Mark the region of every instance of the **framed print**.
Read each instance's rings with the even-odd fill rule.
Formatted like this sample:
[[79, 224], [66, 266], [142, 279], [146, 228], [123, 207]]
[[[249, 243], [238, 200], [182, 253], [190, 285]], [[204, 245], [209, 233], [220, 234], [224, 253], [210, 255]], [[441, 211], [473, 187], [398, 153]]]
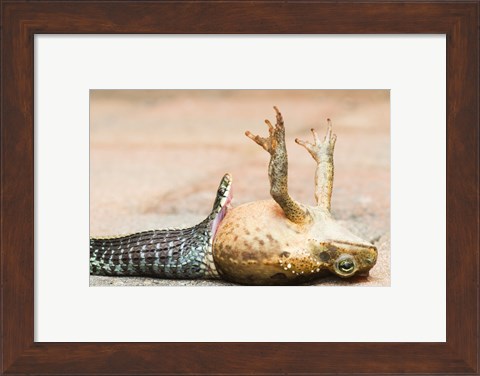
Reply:
[[[250, 342], [445, 341], [445, 269], [442, 243], [445, 220], [442, 211], [445, 166], [437, 161], [445, 159], [445, 40], [443, 36], [406, 37], [334, 36], [237, 36], [233, 37], [191, 36], [104, 36], [36, 36], [36, 181], [38, 188], [36, 262], [35, 295], [40, 297], [35, 308], [35, 340], [42, 342], [140, 341], [157, 342]], [[363, 236], [360, 228], [350, 229], [378, 246], [378, 259], [369, 276], [356, 279], [320, 276], [328, 265], [319, 260], [296, 279], [296, 253], [303, 248], [281, 249], [268, 236], [280, 242], [281, 234], [259, 234], [261, 215], [255, 217], [252, 245], [245, 231], [233, 234], [246, 247], [235, 260], [244, 266], [248, 276], [267, 259], [257, 261], [251, 251], [267, 252], [272, 241], [274, 259], [268, 274], [246, 282], [264, 284], [251, 290], [245, 288], [149, 289], [148, 285], [215, 285], [240, 282], [223, 279], [162, 278], [164, 264], [183, 243], [181, 235], [164, 242], [165, 228], [185, 225], [190, 228], [201, 222], [211, 204], [211, 191], [226, 172], [233, 176], [233, 213], [245, 203], [263, 201], [269, 196], [267, 162], [245, 135], [245, 124], [253, 134], [261, 134], [265, 126], [257, 117], [269, 119], [265, 107], [275, 114], [272, 104], [282, 111], [288, 155], [288, 189], [299, 203], [313, 203], [311, 161], [293, 139], [306, 140], [311, 135], [310, 126], [325, 131], [328, 116], [339, 140], [335, 144], [335, 190], [332, 195], [332, 215], [347, 225], [369, 226]], [[406, 178], [424, 173], [426, 164], [407, 163], [408, 171], [398, 161], [406, 161], [403, 144], [421, 150], [423, 139], [429, 139], [429, 179], [423, 181], [414, 197], [403, 192], [403, 206], [394, 206], [399, 200], [394, 197], [391, 220], [410, 234], [408, 238], [393, 236], [393, 249], [414, 249], [430, 261], [428, 270], [422, 270], [423, 285], [413, 288], [407, 273], [396, 272], [395, 289], [360, 287], [389, 285], [389, 164]], [[295, 318], [300, 302], [308, 302], [320, 321], [333, 314], [342, 321], [351, 320], [343, 302], [362, 307], [355, 317], [365, 324], [361, 330], [350, 331], [348, 326], [328, 326], [321, 331], [309, 330], [311, 323], [307, 320], [297, 323], [296, 331], [278, 331], [284, 317], [274, 314], [284, 296], [296, 296], [292, 304], [282, 305], [283, 313]], [[117, 332], [123, 316], [140, 317], [145, 309], [166, 321], [189, 321], [192, 303], [199, 306], [208, 300], [210, 309], [197, 311], [196, 317], [205, 324], [194, 331], [180, 331], [174, 326], [150, 326], [147, 320]], [[370, 57], [341, 75], [328, 75], [339, 62], [353, 61], [352, 52], [360, 51]], [[69, 137], [78, 141], [43, 146], [42, 139], [53, 139], [64, 130], [63, 119], [69, 118]], [[93, 306], [110, 318], [108, 325], [86, 319], [83, 307]], [[409, 252], [393, 252], [392, 271], [409, 269]], [[253, 73], [231, 75], [231, 71], [248, 71], [234, 64], [244, 56], [257, 56]], [[387, 71], [405, 56], [415, 55], [419, 59], [414, 63], [391, 76]], [[66, 206], [61, 200], [42, 199], [41, 192], [53, 192], [57, 198], [66, 190], [77, 197]], [[89, 267], [85, 254], [89, 232], [93, 238], [92, 273], [88, 282], [85, 274]], [[129, 83], [130, 57], [143, 61], [142, 71]], [[211, 311], [234, 320], [247, 320], [248, 327], [218, 321]], [[282, 54], [284, 49], [297, 51], [271, 67], [268, 57]], [[392, 326], [387, 317], [408, 316], [409, 326]], [[197, 48], [205, 56], [189, 69], [188, 56]], [[133, 232], [143, 233], [138, 242], [129, 236], [109, 240], [111, 235]], [[316, 229], [311, 225], [296, 227], [302, 239], [315, 239], [316, 233], [306, 236], [302, 228]], [[79, 63], [76, 75], [68, 80], [58, 80]], [[173, 72], [178, 60], [187, 64], [175, 74], [163, 75], [156, 72]], [[341, 293], [325, 287], [330, 283], [347, 285]], [[98, 63], [94, 71], [80, 69], [94, 59]], [[327, 64], [315, 51], [337, 57]], [[180, 274], [199, 259], [180, 263]], [[298, 61], [302, 61], [302, 73], [289, 74]], [[393, 141], [389, 135], [389, 110], [396, 115], [392, 120]], [[388, 87], [396, 100], [389, 105], [384, 87]], [[54, 241], [68, 245], [68, 251], [48, 245]], [[294, 286], [277, 289], [264, 285], [290, 283]], [[57, 259], [76, 267], [58, 269]], [[433, 211], [437, 214], [426, 225], [421, 221]], [[306, 274], [319, 279], [295, 283]], [[86, 181], [90, 167], [90, 209]], [[122, 265], [109, 266], [123, 252]], [[223, 71], [216, 69], [219, 60], [231, 69]], [[270, 320], [254, 320], [258, 310]], [[220, 236], [215, 234], [212, 256], [217, 257], [215, 245]], [[122, 285], [122, 290], [93, 287]], [[117, 293], [128, 303], [118, 307]], [[330, 259], [345, 259], [349, 250]], [[118, 208], [103, 206], [115, 199]], [[145, 248], [145, 264], [137, 254]], [[319, 253], [320, 242], [316, 241], [312, 251]], [[236, 87], [228, 93], [216, 87]], [[102, 166], [102, 156], [114, 163]], [[71, 321], [91, 324], [71, 327]], [[168, 310], [164, 309], [163, 302], [174, 302]], [[412, 305], [421, 312], [411, 317]], [[321, 308], [329, 301], [328, 316]], [[338, 241], [337, 237], [331, 248], [337, 253]], [[411, 128], [418, 129], [413, 140], [410, 136]], [[52, 273], [64, 283], [53, 283]], [[319, 288], [309, 289], [307, 283], [316, 283]], [[147, 273], [158, 273], [160, 278], [151, 278]], [[280, 88], [303, 87], [304, 91]], [[406, 214], [415, 208], [415, 218]], [[67, 99], [80, 95], [78, 102]], [[148, 175], [138, 175], [146, 167]], [[341, 86], [349, 90], [332, 91]], [[148, 258], [159, 260], [154, 266]], [[90, 120], [90, 128], [82, 126]]]
[[[2, 372], [6, 374], [386, 374], [478, 374], [478, 289], [479, 213], [478, 180], [479, 2], [272, 2], [40, 1], [34, 2], [2, 1], [1, 184]], [[202, 272], [202, 267], [174, 258], [181, 244], [191, 244], [192, 234], [177, 234], [168, 241], [126, 236], [127, 254], [120, 240], [94, 240], [89, 261], [86, 251], [89, 240], [125, 232], [140, 233], [156, 222], [162, 228], [200, 222], [217, 196], [229, 190], [217, 189], [220, 170], [233, 173], [240, 200], [276, 197], [274, 172], [267, 176], [268, 153], [269, 147], [261, 136], [284, 125], [289, 159], [289, 191], [314, 206], [314, 182], [325, 190], [332, 177], [314, 178], [315, 155], [310, 127], [331, 136], [327, 123], [337, 132], [335, 182], [331, 214], [363, 238], [365, 249], [381, 253], [370, 275], [348, 282], [334, 279], [311, 286], [266, 286], [288, 280], [306, 282], [301, 272], [316, 273], [289, 259], [296, 250], [279, 248], [280, 260], [266, 275], [235, 274], [235, 270], [215, 262], [227, 282], [162, 282], [144, 277], [108, 276], [126, 271], [184, 276]], [[323, 266], [339, 274], [359, 271], [358, 242], [346, 241], [344, 231], [323, 239]], [[232, 228], [216, 251], [232, 263], [269, 262], [253, 259], [248, 241], [241, 260], [228, 251], [239, 242]], [[285, 218], [294, 222], [297, 207], [279, 199]], [[330, 208], [330, 196], [318, 192], [316, 204]], [[246, 217], [258, 233], [255, 245], [270, 239]], [[147, 266], [147, 258], [155, 258], [168, 261]], [[295, 183], [309, 179], [310, 192]], [[229, 219], [219, 198], [221, 219]], [[223, 229], [212, 217], [218, 235]], [[273, 231], [276, 216], [266, 227]], [[261, 126], [264, 118], [277, 122]], [[260, 116], [259, 127], [250, 126]], [[232, 286], [238, 283], [262, 286]]]

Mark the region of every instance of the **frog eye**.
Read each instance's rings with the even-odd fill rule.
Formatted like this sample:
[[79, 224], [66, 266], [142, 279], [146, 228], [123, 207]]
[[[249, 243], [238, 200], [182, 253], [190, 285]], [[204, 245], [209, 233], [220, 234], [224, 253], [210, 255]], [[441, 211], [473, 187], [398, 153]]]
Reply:
[[338, 270], [343, 274], [350, 274], [354, 271], [355, 267], [355, 264], [353, 259], [349, 258], [345, 258], [345, 259], [340, 260], [337, 265]]
[[354, 268], [354, 264], [353, 261], [349, 260], [342, 260], [339, 264], [339, 269], [344, 272], [347, 273], [351, 272]]

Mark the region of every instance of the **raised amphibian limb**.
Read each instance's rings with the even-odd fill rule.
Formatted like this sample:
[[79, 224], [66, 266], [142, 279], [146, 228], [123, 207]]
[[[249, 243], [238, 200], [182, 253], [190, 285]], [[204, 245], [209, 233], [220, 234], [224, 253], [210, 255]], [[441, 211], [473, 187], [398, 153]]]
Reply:
[[283, 210], [287, 218], [291, 221], [298, 224], [304, 224], [312, 221], [311, 216], [306, 209], [291, 198], [288, 193], [288, 160], [285, 142], [285, 131], [283, 118], [278, 108], [274, 106], [276, 114], [276, 123], [274, 127], [269, 120], [264, 120], [269, 129], [269, 136], [265, 138], [253, 134], [248, 131], [244, 133], [251, 139], [267, 151], [271, 156], [268, 172], [271, 186], [270, 192], [272, 197], [280, 206]]
[[298, 139], [295, 140], [296, 143], [306, 148], [306, 149], [316, 161], [317, 165], [315, 176], [315, 195], [317, 206], [329, 212], [331, 208], [331, 199], [333, 186], [334, 170], [333, 156], [336, 139], [336, 135], [332, 133], [332, 124], [330, 119], [327, 119], [328, 126], [326, 134], [322, 142], [320, 139], [316, 131], [312, 128], [311, 130], [314, 140], [313, 144], [307, 141], [303, 141]]

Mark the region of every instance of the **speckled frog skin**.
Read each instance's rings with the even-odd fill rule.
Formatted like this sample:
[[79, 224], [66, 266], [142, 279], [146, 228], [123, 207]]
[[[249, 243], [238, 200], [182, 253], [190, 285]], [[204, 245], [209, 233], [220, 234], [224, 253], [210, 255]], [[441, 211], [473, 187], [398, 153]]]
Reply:
[[329, 119], [326, 135], [322, 141], [312, 128], [313, 143], [296, 139], [295, 141], [307, 150], [316, 162], [315, 187], [316, 206], [306, 206], [295, 201], [288, 195], [288, 163], [286, 147], [284, 122], [280, 111], [275, 107], [277, 124], [273, 125], [266, 119], [270, 134], [266, 138], [252, 135], [248, 130], [245, 134], [271, 155], [268, 172], [271, 187], [270, 192], [273, 200], [251, 202], [229, 210], [218, 228], [213, 245], [213, 256], [218, 273], [224, 279], [241, 284], [258, 285], [280, 285], [304, 283], [331, 273], [343, 278], [359, 275], [366, 275], [375, 264], [377, 259], [377, 250], [375, 246], [353, 234], [336, 222], [331, 215], [330, 207], [333, 184], [333, 155], [336, 137], [332, 132], [332, 125]]
[[343, 278], [367, 274], [377, 261], [377, 249], [373, 245], [350, 232], [333, 219], [330, 210], [333, 181], [333, 155], [336, 139], [329, 119], [326, 135], [322, 141], [312, 128], [313, 143], [296, 139], [296, 142], [307, 150], [316, 162], [315, 187], [316, 206], [307, 206], [293, 200], [288, 193], [288, 164], [283, 117], [275, 106], [276, 124], [265, 121], [269, 130], [269, 137], [254, 136], [248, 130], [245, 134], [270, 154], [268, 173], [270, 181], [270, 193], [273, 199], [248, 203], [235, 208], [230, 208], [232, 177], [227, 173], [221, 180], [211, 212], [204, 221], [190, 228], [177, 228], [146, 231], [128, 235], [90, 239], [90, 273], [96, 275], [123, 276], [145, 276], [176, 279], [210, 279], [221, 278], [235, 283], [251, 285], [279, 285], [298, 284], [311, 281], [331, 273]]

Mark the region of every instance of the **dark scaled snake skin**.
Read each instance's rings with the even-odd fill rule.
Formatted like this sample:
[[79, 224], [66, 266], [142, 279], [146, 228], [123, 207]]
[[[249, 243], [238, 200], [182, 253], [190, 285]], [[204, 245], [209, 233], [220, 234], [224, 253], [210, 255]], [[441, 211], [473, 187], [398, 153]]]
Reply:
[[120, 276], [149, 276], [162, 278], [179, 279], [219, 278], [213, 259], [212, 248], [214, 236], [220, 222], [226, 214], [227, 206], [231, 200], [231, 191], [232, 177], [227, 173], [222, 179], [219, 186], [212, 210], [206, 219], [193, 227], [164, 229], [148, 231], [121, 236], [90, 239], [90, 274], [95, 275]]

